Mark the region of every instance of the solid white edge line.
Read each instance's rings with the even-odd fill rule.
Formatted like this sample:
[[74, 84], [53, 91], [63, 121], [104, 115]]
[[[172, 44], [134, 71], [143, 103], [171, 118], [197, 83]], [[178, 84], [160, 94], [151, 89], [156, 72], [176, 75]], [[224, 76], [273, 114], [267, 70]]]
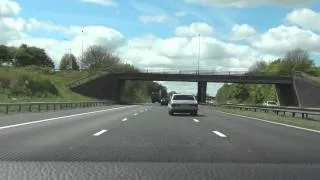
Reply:
[[94, 136], [98, 136], [108, 131], [106, 130], [102, 130], [94, 134], [92, 135]]
[[218, 131], [212, 131], [212, 132], [221, 137], [225, 138], [228, 137], [224, 134]]
[[200, 121], [197, 119], [193, 119], [193, 121], [198, 123]]
[[134, 106], [124, 106], [126, 107], [121, 107], [108, 109], [96, 111], [89, 112], [77, 114], [70, 115], [58, 117], [46, 119], [35, 121], [34, 121], [23, 123], [11, 125], [0, 127], [0, 130], [5, 129], [16, 127], [28, 125], [40, 123], [45, 122], [61, 119], [75, 117], [86, 115], [98, 113], [110, 111], [115, 110], [123, 109], [131, 107], [136, 107]]
[[297, 126], [281, 123], [270, 121], [262, 119], [246, 116], [230, 113], [214, 110], [214, 111], [225, 114], [241, 117], [245, 118], [252, 119], [268, 123], [282, 126], [289, 127], [293, 128], [307, 131], [311, 132], [320, 133], [320, 131], [318, 130], [310, 129]]
[[124, 122], [128, 120], [129, 119], [125, 118], [121, 120]]

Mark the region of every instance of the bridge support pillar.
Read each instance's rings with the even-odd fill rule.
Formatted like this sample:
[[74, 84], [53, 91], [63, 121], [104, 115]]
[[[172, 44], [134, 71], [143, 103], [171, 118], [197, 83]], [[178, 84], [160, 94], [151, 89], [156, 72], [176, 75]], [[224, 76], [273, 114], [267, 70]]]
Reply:
[[198, 86], [197, 99], [199, 103], [204, 103], [206, 102], [207, 86], [207, 82], [203, 81], [199, 81], [201, 82], [198, 82]]
[[125, 86], [125, 80], [119, 79], [117, 80], [116, 80], [114, 92], [115, 92], [114, 94], [115, 102], [118, 104], [122, 103], [122, 98], [120, 97], [122, 97]]
[[299, 106], [299, 103], [297, 95], [293, 84], [277, 84], [275, 85], [279, 101], [281, 106]]

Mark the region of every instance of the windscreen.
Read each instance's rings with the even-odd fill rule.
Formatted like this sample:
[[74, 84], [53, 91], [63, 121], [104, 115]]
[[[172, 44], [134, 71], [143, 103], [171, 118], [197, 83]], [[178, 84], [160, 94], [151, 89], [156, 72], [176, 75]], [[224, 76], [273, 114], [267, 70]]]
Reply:
[[[320, 173], [320, 0], [53, 0], [0, 0], [0, 180], [6, 172], [2, 171], [1, 161], [15, 163], [20, 161], [41, 162], [68, 162], [77, 163], [86, 162], [114, 164], [117, 169], [122, 162], [127, 171], [134, 172], [137, 176], [120, 176], [110, 173], [103, 173], [119, 179], [216, 179], [296, 179], [271, 176], [263, 169], [268, 167], [277, 171], [299, 173], [298, 164], [305, 164], [311, 171]], [[205, 172], [200, 168], [211, 170], [213, 166], [220, 168], [219, 163], [224, 167], [237, 167], [237, 163], [245, 165], [247, 169], [262, 172], [261, 178], [235, 176], [234, 171], [230, 174], [221, 169], [218, 173], [207, 173], [208, 178], [199, 175]], [[192, 176], [185, 176], [182, 163], [191, 168]], [[163, 172], [175, 175], [164, 178], [151, 176]], [[159, 167], [158, 172], [148, 172], [151, 167]], [[289, 163], [294, 170], [280, 168]], [[33, 179], [25, 173], [25, 179]], [[229, 177], [224, 178], [219, 175], [224, 174]], [[257, 164], [250, 169], [248, 165]], [[309, 179], [301, 176], [297, 179]], [[48, 172], [48, 176], [55, 174]], [[320, 175], [315, 179], [320, 180]]]
[[173, 97], [173, 100], [195, 100], [194, 96], [188, 95], [177, 95]]

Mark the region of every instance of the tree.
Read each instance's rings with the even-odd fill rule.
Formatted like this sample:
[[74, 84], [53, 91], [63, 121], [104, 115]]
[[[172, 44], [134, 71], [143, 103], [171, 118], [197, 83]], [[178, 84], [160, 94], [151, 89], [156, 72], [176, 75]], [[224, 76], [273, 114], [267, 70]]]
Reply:
[[0, 65], [3, 63], [8, 63], [13, 59], [12, 54], [11, 55], [8, 47], [4, 45], [0, 45]]
[[266, 70], [267, 64], [265, 61], [258, 61], [254, 63], [249, 69], [249, 73], [251, 74], [255, 74], [262, 73]]
[[101, 46], [91, 46], [86, 50], [82, 56], [81, 63], [81, 64], [84, 69], [95, 70], [103, 70], [110, 69], [116, 65], [120, 62], [120, 59], [117, 57], [108, 52], [107, 51], [106, 49]]
[[35, 47], [28, 47], [28, 46], [24, 44], [17, 48], [14, 54], [14, 57], [15, 61], [13, 62], [15, 66], [22, 66], [35, 65], [43, 67], [47, 67], [54, 68], [54, 64], [50, 57], [47, 55], [44, 49], [42, 49]]
[[79, 66], [77, 62], [76, 57], [72, 54], [65, 54], [61, 59], [59, 67], [60, 70], [73, 70], [77, 71], [79, 70]]
[[309, 59], [309, 55], [307, 51], [301, 50], [303, 49], [298, 48], [288, 52], [287, 53], [280, 66], [279, 71], [282, 74], [293, 74], [297, 71], [307, 72], [307, 71], [313, 67], [314, 67], [314, 65], [313, 61]]

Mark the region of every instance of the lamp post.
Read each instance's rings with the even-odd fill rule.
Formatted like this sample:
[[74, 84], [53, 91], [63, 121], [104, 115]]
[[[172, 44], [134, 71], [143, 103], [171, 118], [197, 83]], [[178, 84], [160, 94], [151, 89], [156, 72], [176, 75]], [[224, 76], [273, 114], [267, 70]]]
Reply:
[[198, 36], [198, 59], [197, 66], [198, 64], [197, 71], [199, 75], [200, 73], [200, 33]]

